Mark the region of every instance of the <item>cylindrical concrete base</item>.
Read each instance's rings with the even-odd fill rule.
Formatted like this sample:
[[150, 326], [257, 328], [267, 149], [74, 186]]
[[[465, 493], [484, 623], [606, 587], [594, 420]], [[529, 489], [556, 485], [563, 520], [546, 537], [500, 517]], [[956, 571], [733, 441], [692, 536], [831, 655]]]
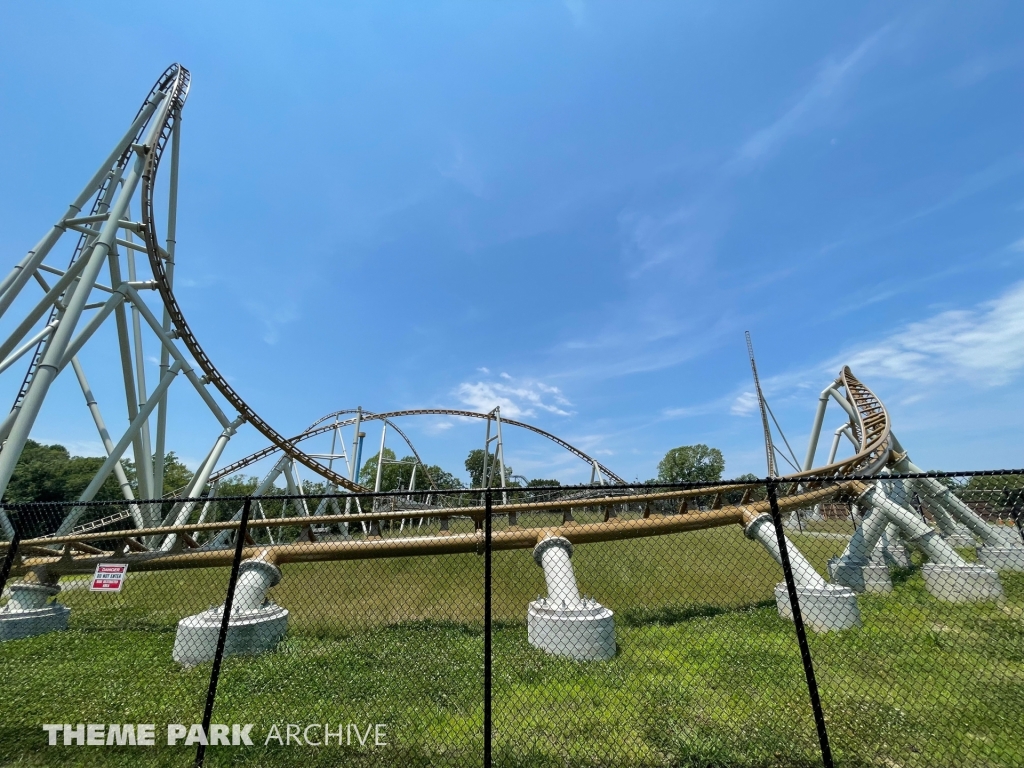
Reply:
[[[225, 642], [224, 655], [263, 653], [275, 648], [287, 631], [288, 611], [266, 599], [266, 592], [280, 581], [281, 571], [274, 565], [258, 558], [240, 564], [234, 599]], [[214, 659], [224, 608], [220, 606], [183, 619], [179, 622], [172, 654], [174, 660], [186, 666], [191, 666]]]
[[[855, 593], [849, 588], [830, 585], [826, 588], [797, 587], [797, 594], [804, 623], [816, 632], [836, 631], [859, 627], [862, 623]], [[792, 621], [793, 615], [786, 583], [777, 584], [774, 592], [779, 615]]]
[[613, 612], [592, 600], [583, 600], [573, 606], [565, 607], [546, 598], [529, 603], [528, 614], [528, 640], [531, 645], [553, 655], [567, 657], [579, 660], [607, 660], [614, 657], [616, 649]]
[[49, 598], [59, 593], [60, 589], [58, 585], [20, 582], [10, 585], [11, 600], [0, 610], [0, 642], [30, 637], [54, 631], [67, 630], [70, 608], [57, 603], [46, 603]]
[[927, 591], [933, 596], [945, 602], [958, 603], [980, 602], [1003, 599], [1004, 593], [997, 572], [983, 565], [971, 564], [952, 565], [935, 563], [928, 563], [921, 568]]
[[997, 571], [1009, 571], [1020, 572], [1024, 571], [1024, 546], [1012, 546], [1004, 547], [984, 546], [977, 549], [978, 558], [982, 565]]
[[893, 591], [893, 586], [887, 566], [872, 563], [856, 562], [841, 563], [840, 558], [832, 558], [828, 563], [830, 578], [834, 583], [847, 587], [857, 592], [880, 593], [889, 593]]
[[[233, 613], [230, 619], [224, 650], [224, 656], [242, 654], [257, 654], [274, 649], [287, 632], [288, 610], [269, 602], [259, 609]], [[222, 606], [182, 619], [178, 624], [172, 656], [175, 661], [185, 666], [192, 666], [213, 660], [217, 645], [223, 610]]]

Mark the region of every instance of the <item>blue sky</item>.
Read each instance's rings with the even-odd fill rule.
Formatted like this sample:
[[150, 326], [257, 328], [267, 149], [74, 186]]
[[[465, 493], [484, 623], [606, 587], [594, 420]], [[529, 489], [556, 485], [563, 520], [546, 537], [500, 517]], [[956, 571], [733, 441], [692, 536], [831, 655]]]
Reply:
[[[798, 453], [803, 454], [817, 394], [845, 363], [885, 401], [900, 439], [921, 467], [963, 469], [1022, 466], [1020, 387], [1024, 363], [1024, 7], [1010, 2], [780, 5], [772, 3], [598, 3], [574, 1], [526, 3], [177, 3], [176, 10], [135, 4], [9, 3], [0, 12], [0, 248], [12, 265], [54, 221], [129, 122], [151, 84], [167, 64], [178, 60], [194, 74], [183, 130], [177, 294], [207, 352], [250, 404], [283, 433], [293, 434], [327, 411], [359, 405], [372, 410], [444, 406], [501, 410], [576, 443], [628, 479], [650, 477], [667, 448], [701, 441], [724, 450], [728, 474], [765, 472], [743, 335], [751, 330], [767, 397]], [[60, 383], [37, 424], [36, 437], [96, 454], [101, 449], [73, 381]], [[481, 424], [432, 418], [403, 422], [424, 458], [455, 470], [483, 438]], [[526, 476], [587, 480], [587, 467], [529, 435], [506, 434], [508, 461]], [[205, 454], [218, 431], [193, 396], [173, 397], [173, 448], [193, 463]], [[116, 415], [118, 371], [111, 355], [97, 348], [86, 361], [96, 389], [111, 391], [103, 406]], [[264, 445], [250, 427], [234, 438], [225, 456], [233, 459]]]

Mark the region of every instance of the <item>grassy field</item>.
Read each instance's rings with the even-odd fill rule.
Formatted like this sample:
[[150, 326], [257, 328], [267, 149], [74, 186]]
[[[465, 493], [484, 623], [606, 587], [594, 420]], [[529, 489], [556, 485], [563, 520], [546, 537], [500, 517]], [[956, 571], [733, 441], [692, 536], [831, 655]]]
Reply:
[[[494, 560], [494, 747], [497, 766], [798, 766], [819, 764], [817, 744], [792, 624], [779, 618], [770, 595], [782, 573], [762, 550], [733, 527], [667, 537], [578, 547], [574, 559], [581, 588], [615, 611], [619, 654], [609, 663], [580, 663], [549, 657], [527, 644], [525, 605], [544, 590], [542, 573], [526, 551], [496, 553]], [[271, 598], [291, 611], [290, 634], [274, 654], [226, 660], [213, 721], [255, 724], [253, 748], [210, 748], [208, 766], [479, 765], [482, 745], [482, 558], [463, 556], [287, 566]], [[1008, 598], [1003, 604], [952, 606], [936, 602], [925, 591], [917, 570], [899, 573], [893, 596], [862, 596], [863, 629], [810, 637], [837, 765], [939, 766], [1024, 765], [1024, 575], [1003, 575]], [[121, 595], [99, 595], [71, 587], [59, 598], [73, 608], [71, 631], [0, 645], [0, 764], [16, 766], [166, 766], [190, 764], [194, 747], [46, 747], [42, 722], [156, 723], [159, 745], [168, 724], [200, 721], [210, 665], [184, 670], [170, 660], [176, 620], [220, 602], [227, 576], [221, 569], [186, 573], [133, 574]], [[270, 725], [325, 723], [387, 723], [387, 747], [284, 747], [262, 744]], [[846, 541], [791, 532], [791, 538], [819, 569]]]

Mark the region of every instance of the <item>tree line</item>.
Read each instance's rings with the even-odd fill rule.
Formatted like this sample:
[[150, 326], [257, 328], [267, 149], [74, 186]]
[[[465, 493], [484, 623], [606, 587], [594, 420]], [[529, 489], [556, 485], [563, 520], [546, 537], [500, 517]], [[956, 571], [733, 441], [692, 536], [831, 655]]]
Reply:
[[[72, 455], [65, 446], [58, 444], [45, 445], [28, 439], [4, 496], [5, 503], [52, 502], [70, 502], [79, 498], [105, 460], [101, 457]], [[423, 465], [412, 454], [398, 458], [392, 449], [385, 447], [380, 486], [382, 491], [479, 488], [484, 485], [485, 455], [483, 449], [471, 450], [463, 463], [469, 478], [468, 486], [455, 474], [438, 465]], [[711, 482], [721, 479], [725, 465], [721, 451], [702, 444], [678, 447], [668, 451], [658, 466], [657, 482]], [[170, 496], [184, 488], [192, 477], [192, 472], [172, 451], [164, 457], [164, 496]], [[244, 496], [252, 493], [259, 484], [259, 478], [251, 475], [235, 475], [219, 482], [217, 496]], [[561, 485], [558, 479], [551, 478], [528, 478], [516, 474], [511, 466], [505, 465], [505, 488], [524, 488]], [[94, 498], [99, 501], [123, 499], [123, 492], [112, 473], [106, 480]], [[359, 472], [360, 483], [371, 488], [375, 485], [379, 454], [365, 461]], [[493, 488], [503, 486], [494, 453], [488, 453], [485, 459]], [[318, 494], [331, 492], [327, 482], [306, 480], [302, 482], [304, 494]], [[123, 458], [121, 462], [133, 492], [138, 492], [136, 467], [131, 459]]]
[[[104, 461], [103, 457], [75, 456], [61, 444], [44, 445], [28, 439], [3, 498], [4, 503], [64, 502], [77, 500]], [[399, 459], [392, 449], [385, 447], [380, 486], [382, 491], [481, 488], [484, 484], [485, 453], [481, 448], [470, 451], [463, 463], [470, 482], [467, 487], [457, 475], [437, 465], [423, 465], [411, 454]], [[702, 482], [711, 483], [723, 480], [726, 465], [722, 450], [703, 444], [694, 444], [669, 449], [657, 466], [657, 477], [646, 481], [668, 483]], [[192, 477], [192, 472], [172, 451], [164, 457], [164, 496], [170, 496], [184, 488]], [[217, 496], [242, 496], [251, 494], [259, 484], [257, 476], [235, 475], [219, 482]], [[561, 485], [557, 478], [528, 478], [514, 473], [511, 466], [505, 465], [505, 487], [513, 489]], [[975, 477], [961, 485], [965, 488], [978, 491], [1008, 485], [1007, 480], [1020, 481], [1019, 477]], [[121, 500], [124, 494], [112, 473], [97, 493], [96, 500]], [[359, 472], [359, 483], [374, 488], [379, 456], [375, 454], [364, 463]], [[304, 494], [325, 494], [331, 490], [325, 481], [304, 480], [302, 484]], [[486, 460], [492, 487], [502, 486], [495, 454], [487, 453]], [[131, 459], [123, 458], [121, 462], [133, 492], [138, 493], [136, 467]], [[740, 481], [758, 480], [757, 475], [745, 474], [734, 478]], [[285, 492], [273, 489], [270, 494]]]

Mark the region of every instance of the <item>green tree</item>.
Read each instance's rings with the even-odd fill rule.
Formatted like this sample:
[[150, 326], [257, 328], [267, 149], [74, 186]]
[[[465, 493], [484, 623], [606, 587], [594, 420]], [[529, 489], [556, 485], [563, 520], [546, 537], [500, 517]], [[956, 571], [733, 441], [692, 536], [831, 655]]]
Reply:
[[[163, 486], [160, 496], [182, 495], [194, 474], [172, 451], [165, 454], [164, 461], [164, 469]], [[138, 483], [136, 466], [131, 459], [122, 458], [121, 462], [134, 493], [138, 496]], [[118, 490], [118, 499], [123, 497]]]
[[[67, 448], [59, 444], [45, 445], [28, 439], [23, 450], [4, 496], [5, 502], [12, 503], [74, 501], [78, 499], [105, 460], [99, 457], [71, 456]], [[112, 474], [105, 481], [94, 498], [101, 500], [122, 498], [121, 489]]]
[[725, 461], [720, 450], [703, 444], [689, 445], [670, 449], [658, 465], [658, 481], [663, 482], [712, 482], [721, 480], [725, 467]]
[[[738, 490], [724, 493], [724, 501], [729, 504], [736, 504], [740, 502], [744, 494], [743, 490]], [[763, 499], [766, 495], [766, 491], [763, 485], [759, 485], [752, 488], [750, 497], [753, 501]], [[736, 482], [755, 482], [760, 479], [755, 474], [747, 473], [734, 478]]]
[[[438, 489], [459, 489], [464, 487], [462, 481], [453, 474], [436, 465], [430, 465], [426, 467], [426, 471]], [[422, 470], [417, 473], [416, 489], [426, 489], [430, 487], [429, 481], [424, 475], [421, 480]]]
[[[414, 456], [408, 455], [396, 461], [396, 454], [389, 448], [385, 448], [381, 482], [381, 491], [407, 490], [412, 479], [413, 468], [418, 462]], [[462, 482], [451, 473], [436, 465], [425, 465], [419, 464], [416, 468], [414, 490], [428, 490], [432, 487], [430, 482], [431, 478], [438, 489], [456, 489], [464, 487]], [[379, 454], [368, 459], [360, 470], [359, 481], [362, 485], [372, 488], [375, 482]]]
[[[66, 447], [58, 444], [44, 445], [28, 439], [4, 497], [10, 503], [73, 501], [79, 499], [104, 462], [104, 457], [72, 456]], [[176, 491], [182, 491], [194, 474], [172, 451], [164, 458], [164, 483], [162, 495], [169, 495]], [[112, 471], [94, 497], [95, 500], [120, 500], [124, 498], [122, 490]], [[122, 458], [121, 463], [134, 495], [139, 497], [136, 467], [131, 459]]]
[[[397, 457], [393, 450], [385, 447], [383, 453], [384, 461], [381, 473], [381, 491], [403, 490], [407, 488], [411, 476], [413, 457], [406, 456], [400, 461], [409, 463], [396, 463]], [[366, 487], [373, 488], [375, 484], [379, 454], [376, 454], [367, 460], [360, 471], [359, 482]]]
[[[469, 453], [465, 462], [465, 467], [470, 476], [471, 482], [471, 487], [479, 488], [484, 486], [484, 449], [474, 449]], [[495, 454], [487, 453], [487, 464], [488, 472], [492, 477], [492, 487], [501, 487], [501, 480], [497, 468], [491, 475], [491, 469], [496, 462]], [[505, 464], [505, 475], [506, 485], [510, 484], [510, 480], [513, 473], [512, 468]]]
[[248, 476], [240, 474], [236, 474], [223, 479], [218, 482], [217, 493], [217, 497], [222, 497], [245, 496], [250, 495], [255, 491], [259, 484], [259, 478], [255, 476]]

